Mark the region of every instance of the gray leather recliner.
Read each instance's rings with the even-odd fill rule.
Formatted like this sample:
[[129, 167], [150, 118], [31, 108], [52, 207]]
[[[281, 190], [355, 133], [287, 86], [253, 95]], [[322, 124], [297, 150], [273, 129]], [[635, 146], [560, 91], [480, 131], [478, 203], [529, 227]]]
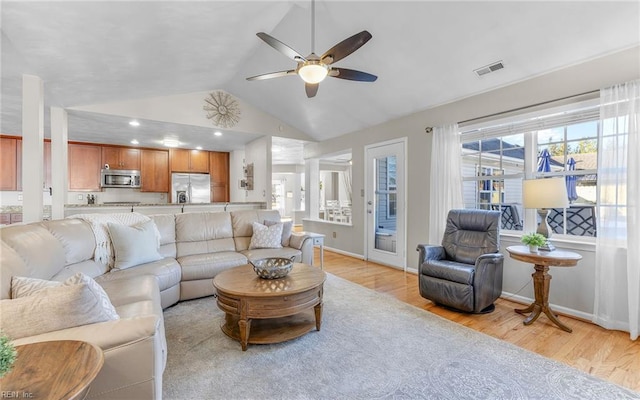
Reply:
[[503, 271], [503, 255], [499, 253], [499, 240], [500, 212], [474, 209], [465, 209], [461, 210], [452, 210], [448, 213], [446, 229], [441, 246], [419, 244], [417, 248], [419, 252], [419, 288], [421, 296], [438, 304], [462, 311], [474, 313], [486, 313], [494, 310], [493, 302], [499, 297], [502, 291]]

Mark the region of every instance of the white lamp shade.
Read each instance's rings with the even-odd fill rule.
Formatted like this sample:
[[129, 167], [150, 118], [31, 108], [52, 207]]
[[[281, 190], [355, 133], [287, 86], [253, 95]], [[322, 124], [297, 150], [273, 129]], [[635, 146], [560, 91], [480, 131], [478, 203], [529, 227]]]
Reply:
[[564, 208], [569, 207], [569, 203], [565, 180], [562, 176], [555, 178], [548, 178], [529, 180], [523, 180], [523, 204], [524, 208], [542, 209], [543, 208]]

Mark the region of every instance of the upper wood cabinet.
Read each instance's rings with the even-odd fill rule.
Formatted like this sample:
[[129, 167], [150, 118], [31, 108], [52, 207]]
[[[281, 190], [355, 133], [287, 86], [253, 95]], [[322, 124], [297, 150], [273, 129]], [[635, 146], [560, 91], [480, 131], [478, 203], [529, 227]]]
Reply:
[[17, 190], [18, 172], [18, 155], [17, 144], [18, 140], [13, 138], [0, 138], [0, 190], [14, 191]]
[[100, 190], [100, 176], [102, 161], [102, 150], [101, 146], [95, 145], [73, 144], [68, 144], [68, 168], [69, 190], [76, 191], [95, 191]]
[[141, 192], [157, 192], [166, 193], [170, 191], [169, 172], [169, 152], [165, 150], [141, 150]]
[[230, 196], [229, 191], [229, 152], [210, 152], [210, 168], [211, 190], [211, 196], [212, 202], [224, 202], [229, 201]]
[[186, 172], [209, 173], [209, 152], [200, 150], [174, 149], [170, 149], [169, 153], [170, 157], [170, 172]]
[[141, 152], [139, 149], [122, 147], [102, 146], [102, 165], [109, 164], [111, 169], [136, 170], [140, 170], [141, 166], [140, 157]]

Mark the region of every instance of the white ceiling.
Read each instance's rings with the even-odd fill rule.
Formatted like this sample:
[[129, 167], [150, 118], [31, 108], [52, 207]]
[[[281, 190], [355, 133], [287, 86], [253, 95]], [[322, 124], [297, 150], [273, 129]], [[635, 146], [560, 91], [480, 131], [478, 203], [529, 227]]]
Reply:
[[[21, 130], [21, 74], [37, 75], [45, 81], [45, 106], [78, 107], [129, 100], [222, 89], [319, 141], [342, 135], [425, 109], [486, 91], [640, 44], [640, 2], [578, 1], [542, 2], [320, 1], [316, 5], [316, 53], [320, 54], [338, 42], [366, 28], [374, 37], [356, 52], [335, 65], [365, 71], [380, 77], [372, 84], [329, 78], [321, 83], [317, 97], [307, 99], [302, 81], [296, 76], [249, 82], [245, 78], [253, 75], [293, 68], [295, 63], [265, 44], [255, 34], [263, 30], [305, 55], [311, 52], [310, 26], [311, 10], [309, 1], [139, 1], [2, 2], [0, 6], [2, 38], [1, 71], [2, 76], [0, 133], [19, 135]], [[138, 129], [128, 126], [129, 118], [76, 111], [69, 111], [69, 139], [127, 145], [131, 135], [157, 140], [168, 132], [180, 136], [180, 141], [209, 149], [232, 150], [257, 137], [260, 133], [225, 131], [224, 141], [212, 136], [213, 128], [144, 120]], [[472, 70], [502, 59], [506, 69], [478, 78]]]

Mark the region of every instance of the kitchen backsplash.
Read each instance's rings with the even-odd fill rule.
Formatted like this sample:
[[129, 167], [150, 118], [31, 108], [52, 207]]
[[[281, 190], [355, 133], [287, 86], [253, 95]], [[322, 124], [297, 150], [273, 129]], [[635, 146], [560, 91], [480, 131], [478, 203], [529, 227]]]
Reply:
[[[67, 192], [67, 204], [88, 204], [87, 195], [91, 194], [95, 196], [95, 204], [102, 204], [106, 202], [136, 202], [152, 204], [162, 204], [167, 203], [167, 194], [163, 193], [153, 193], [141, 192], [135, 189], [108, 188], [103, 191], [87, 192]], [[12, 191], [0, 191], [0, 206], [4, 207], [9, 206], [20, 206], [23, 204], [22, 197], [22, 192]], [[52, 199], [48, 192], [43, 192], [43, 205], [51, 205]]]

